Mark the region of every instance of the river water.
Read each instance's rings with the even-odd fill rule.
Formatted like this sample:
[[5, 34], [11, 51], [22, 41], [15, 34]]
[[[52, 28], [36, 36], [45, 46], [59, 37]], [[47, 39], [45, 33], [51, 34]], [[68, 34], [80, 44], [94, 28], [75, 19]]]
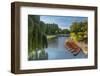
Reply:
[[82, 51], [76, 56], [74, 56], [71, 52], [67, 50], [64, 46], [65, 40], [69, 37], [58, 37], [53, 39], [49, 41], [48, 42], [48, 48], [45, 49], [48, 54], [48, 60], [62, 59], [75, 59], [78, 58], [76, 59], [82, 58], [86, 58], [88, 57], [84, 55]]

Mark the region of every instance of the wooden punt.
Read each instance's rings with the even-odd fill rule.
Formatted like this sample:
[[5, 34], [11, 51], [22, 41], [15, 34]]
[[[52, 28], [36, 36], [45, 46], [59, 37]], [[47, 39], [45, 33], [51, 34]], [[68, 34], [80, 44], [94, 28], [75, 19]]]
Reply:
[[67, 49], [72, 53], [73, 53], [74, 56], [78, 55], [81, 50], [81, 48], [72, 40], [68, 40], [70, 41], [66, 41], [65, 44], [65, 48]]

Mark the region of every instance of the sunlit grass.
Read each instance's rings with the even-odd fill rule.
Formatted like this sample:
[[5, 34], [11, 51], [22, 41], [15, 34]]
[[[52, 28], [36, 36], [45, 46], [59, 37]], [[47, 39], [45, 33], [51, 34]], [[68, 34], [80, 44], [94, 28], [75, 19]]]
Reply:
[[47, 38], [48, 40], [56, 37], [56, 35], [47, 35]]

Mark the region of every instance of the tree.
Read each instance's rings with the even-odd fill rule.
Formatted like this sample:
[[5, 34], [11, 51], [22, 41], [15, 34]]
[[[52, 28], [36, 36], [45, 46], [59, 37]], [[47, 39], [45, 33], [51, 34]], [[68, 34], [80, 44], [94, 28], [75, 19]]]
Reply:
[[64, 29], [60, 32], [63, 34], [69, 34], [70, 33], [69, 29]]
[[73, 22], [71, 26], [70, 27], [70, 31], [72, 32], [76, 32], [74, 33], [78, 34], [76, 33], [80, 31], [80, 26], [78, 22]]
[[46, 30], [45, 33], [48, 35], [56, 35], [58, 33], [59, 29], [58, 25], [53, 23], [49, 24], [51, 23], [44, 24], [47, 26], [45, 26]]
[[75, 33], [74, 39], [76, 39], [78, 41], [83, 41], [87, 43], [88, 41], [88, 34], [87, 36], [88, 32], [87, 33], [88, 29], [88, 25], [87, 21], [83, 21], [79, 22], [75, 22], [73, 23], [72, 24], [70, 28], [71, 34], [73, 38], [73, 34]]
[[48, 44], [47, 42], [47, 38], [45, 32], [45, 24], [44, 23], [40, 21], [40, 16], [29, 15], [28, 18], [28, 49], [30, 54], [31, 52], [35, 51], [35, 55], [36, 57], [35, 58], [37, 61], [38, 57], [38, 50], [40, 50], [46, 48], [47, 48]]

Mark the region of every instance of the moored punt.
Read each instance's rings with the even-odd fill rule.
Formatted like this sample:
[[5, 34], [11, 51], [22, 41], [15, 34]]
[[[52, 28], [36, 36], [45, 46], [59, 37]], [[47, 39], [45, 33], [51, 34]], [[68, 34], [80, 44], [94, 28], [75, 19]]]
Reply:
[[72, 53], [73, 53], [74, 56], [78, 55], [81, 50], [81, 48], [71, 39], [72, 40], [67, 40], [65, 43], [65, 48], [67, 49]]

